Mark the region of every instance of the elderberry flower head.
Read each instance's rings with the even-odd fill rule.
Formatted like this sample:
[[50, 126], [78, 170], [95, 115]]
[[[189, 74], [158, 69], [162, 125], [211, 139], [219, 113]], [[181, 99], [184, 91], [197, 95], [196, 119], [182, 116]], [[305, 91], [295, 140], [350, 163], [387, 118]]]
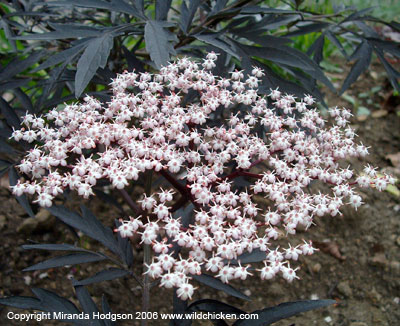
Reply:
[[[178, 296], [183, 300], [190, 299], [195, 289], [190, 283], [191, 276], [208, 271], [225, 283], [233, 279], [245, 279], [250, 276], [249, 267], [240, 265], [241, 255], [257, 251], [264, 255], [263, 266], [258, 270], [261, 278], [267, 280], [279, 275], [290, 282], [297, 278], [296, 269], [288, 264], [316, 251], [311, 242], [281, 248], [275, 244], [278, 238], [295, 234], [298, 228], [307, 229], [314, 225], [314, 217], [327, 215], [336, 216], [342, 206], [348, 204], [356, 209], [364, 202], [353, 186], [367, 187], [372, 186], [381, 191], [395, 181], [391, 176], [379, 176], [373, 167], [366, 166], [362, 173], [341, 167], [346, 159], [368, 155], [368, 148], [355, 141], [356, 134], [348, 125], [351, 114], [347, 109], [334, 108], [329, 111], [333, 124], [327, 124], [313, 105], [315, 101], [309, 94], [299, 99], [275, 89], [267, 96], [260, 95], [258, 89], [264, 72], [255, 66], [249, 76], [243, 71], [234, 70], [228, 79], [213, 75], [217, 54], [211, 52], [201, 64], [184, 57], [163, 67], [158, 74], [127, 72], [118, 75], [111, 83], [113, 96], [110, 102], [104, 104], [87, 95], [81, 104], [66, 105], [62, 111], [53, 109], [44, 118], [27, 114], [23, 120], [24, 127], [13, 132], [12, 139], [38, 143], [17, 166], [27, 181], [19, 181], [12, 189], [15, 195], [36, 195], [38, 205], [49, 207], [58, 195], [68, 188], [85, 198], [95, 195], [93, 190], [99, 179], [106, 179], [115, 189], [123, 189], [147, 170], [153, 170], [161, 175], [175, 187], [176, 191], [162, 189], [158, 192], [141, 198], [139, 207], [148, 220], [137, 217], [123, 222], [116, 230], [124, 238], [140, 234], [141, 242], [152, 246], [155, 254], [146, 272], [150, 277], [161, 280], [160, 285], [169, 288], [176, 287]], [[179, 205], [184, 206], [189, 201], [194, 208], [193, 217], [185, 225], [175, 213]], [[314, 194], [304, 190], [313, 182], [325, 183], [330, 190], [323, 194]], [[244, 191], [238, 193], [234, 180], [242, 176], [253, 183]], [[206, 123], [215, 117], [219, 107], [227, 120], [211, 127]], [[267, 208], [259, 206], [254, 199], [255, 195], [267, 197], [271, 205]], [[198, 95], [198, 100], [185, 101], [189, 90]], [[182, 247], [179, 257], [172, 255], [175, 246]], [[255, 166], [263, 173], [253, 171]]]

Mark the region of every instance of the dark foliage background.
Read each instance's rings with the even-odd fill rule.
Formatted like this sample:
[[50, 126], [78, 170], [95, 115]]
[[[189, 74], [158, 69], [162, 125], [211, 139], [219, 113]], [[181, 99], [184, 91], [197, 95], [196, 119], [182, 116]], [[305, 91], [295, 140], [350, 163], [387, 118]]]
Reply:
[[[333, 13], [311, 11], [301, 0], [288, 1], [284, 9], [270, 6], [268, 1], [234, 0], [179, 0], [65, 0], [40, 1], [28, 0], [0, 2], [1, 22], [0, 94], [0, 176], [8, 172], [11, 185], [15, 185], [19, 177], [14, 167], [32, 145], [27, 143], [17, 146], [8, 140], [13, 129], [20, 128], [21, 117], [26, 111], [38, 115], [57, 105], [78, 99], [88, 93], [106, 102], [112, 96], [107, 86], [116, 75], [124, 70], [153, 71], [158, 69], [176, 56], [185, 55], [202, 59], [208, 51], [220, 52], [215, 74], [224, 75], [235, 67], [248, 72], [252, 66], [259, 66], [266, 71], [260, 91], [264, 94], [277, 87], [282, 91], [296, 95], [311, 94], [323, 103], [323, 96], [318, 87], [322, 83], [333, 92], [341, 94], [367, 70], [374, 56], [381, 62], [393, 87], [398, 91], [400, 73], [392, 67], [391, 60], [400, 57], [399, 43], [384, 38], [376, 27], [388, 26], [393, 32], [400, 32], [400, 24], [394, 21], [386, 22], [370, 15], [371, 9], [356, 10], [342, 6], [335, 7]], [[128, 240], [113, 236], [111, 229], [103, 226], [87, 208], [83, 207], [81, 216], [61, 206], [54, 206], [49, 211], [74, 231], [78, 230], [104, 245], [111, 254], [107, 255], [102, 251], [96, 252], [65, 244], [31, 244], [23, 248], [69, 252], [30, 267], [26, 271], [38, 270], [95, 261], [111, 260], [117, 267], [102, 271], [84, 280], [71, 280], [78, 299], [85, 313], [99, 311], [84, 286], [89, 284], [125, 276], [131, 273], [129, 269], [133, 263], [132, 250]], [[47, 290], [33, 289], [36, 298], [20, 297], [0, 299], [0, 303], [27, 309], [76, 313], [80, 311], [73, 303]], [[296, 302], [258, 311], [263, 326], [300, 312], [331, 304], [331, 299], [313, 302]], [[352, 62], [352, 67], [340, 88], [336, 89], [324, 72], [322, 61], [333, 52], [327, 49], [337, 48], [343, 59]], [[235, 307], [211, 300], [201, 300], [188, 306], [180, 304], [174, 305], [178, 312], [209, 311], [238, 311]], [[203, 274], [195, 280], [244, 300], [248, 298], [235, 289]], [[31, 217], [37, 208], [31, 206], [24, 195], [16, 198]], [[116, 200], [102, 193], [102, 183], [95, 193], [112, 203]], [[258, 261], [265, 260], [255, 251], [247, 260]], [[102, 312], [111, 311], [105, 298], [102, 303]], [[237, 325], [262, 325], [238, 320]], [[114, 325], [110, 322], [93, 321], [97, 325]]]

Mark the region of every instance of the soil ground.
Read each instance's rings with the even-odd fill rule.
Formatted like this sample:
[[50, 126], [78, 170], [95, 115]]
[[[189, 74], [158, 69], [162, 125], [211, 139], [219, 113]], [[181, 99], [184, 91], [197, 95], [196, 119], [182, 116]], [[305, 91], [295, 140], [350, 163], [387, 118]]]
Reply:
[[[302, 257], [299, 263], [301, 279], [289, 284], [280, 278], [263, 282], [255, 277], [243, 282], [233, 282], [233, 286], [250, 296], [253, 301], [247, 302], [202, 286], [195, 294], [193, 300], [208, 298], [222, 301], [238, 307], [249, 312], [279, 303], [306, 299], [331, 298], [337, 301], [336, 305], [303, 314], [280, 322], [275, 325], [286, 325], [307, 326], [311, 325], [360, 326], [394, 326], [400, 323], [400, 196], [395, 194], [370, 189], [362, 192], [364, 205], [356, 211], [350, 208], [342, 210], [343, 216], [318, 218], [315, 226], [309, 232], [297, 234], [298, 239], [307, 238], [332, 250], [324, 250], [310, 257]], [[51, 256], [46, 252], [21, 250], [20, 246], [30, 240], [45, 243], [75, 243], [72, 234], [59, 222], [54, 219], [44, 210], [38, 211], [42, 222], [26, 226], [27, 215], [10, 194], [9, 190], [3, 187], [0, 191], [0, 297], [12, 295], [32, 295], [28, 287], [40, 287], [52, 290], [76, 303], [69, 276], [81, 279], [94, 274], [104, 264], [85, 264], [78, 267], [65, 268], [34, 272], [21, 272], [25, 268]], [[352, 124], [363, 143], [371, 146], [370, 155], [362, 162], [354, 161], [355, 166], [360, 168], [368, 162], [400, 178], [400, 167], [386, 155], [400, 153], [400, 118], [393, 98], [386, 102], [391, 89], [387, 86], [379, 65], [373, 64], [371, 71], [363, 76], [347, 93], [357, 99], [360, 93], [367, 92], [376, 85], [381, 85], [382, 89], [359, 100], [362, 105], [370, 108], [372, 115], [365, 118], [355, 115]], [[114, 313], [126, 313], [140, 311], [141, 293], [135, 281], [125, 278], [101, 283], [87, 287], [97, 303], [101, 303], [101, 294], [105, 294]], [[172, 292], [155, 286], [151, 291], [150, 311], [165, 313], [171, 312]], [[106, 224], [112, 227], [112, 220], [119, 217], [117, 212], [109, 209], [107, 205], [96, 198], [88, 206]], [[22, 312], [22, 310], [0, 306], [0, 325], [20, 325], [24, 323], [6, 319], [7, 311]], [[331, 93], [327, 95], [327, 105], [353, 107], [348, 102]], [[50, 321], [38, 323], [29, 321], [28, 325], [63, 325]], [[84, 241], [81, 245], [93, 249], [97, 243]], [[139, 325], [138, 321], [124, 321], [118, 325]], [[149, 325], [167, 325], [166, 321], [151, 321]], [[142, 253], [136, 249], [134, 259], [140, 262]], [[196, 321], [192, 325], [210, 325], [204, 321]], [[140, 273], [141, 266], [139, 262], [134, 271]], [[341, 75], [335, 76], [340, 83]]]

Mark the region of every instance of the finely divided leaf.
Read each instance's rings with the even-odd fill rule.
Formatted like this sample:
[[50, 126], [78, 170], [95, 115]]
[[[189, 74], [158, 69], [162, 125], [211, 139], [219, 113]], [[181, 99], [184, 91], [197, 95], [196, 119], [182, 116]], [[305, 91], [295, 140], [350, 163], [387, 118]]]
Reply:
[[234, 260], [229, 260], [230, 264], [235, 264], [236, 266], [239, 262], [242, 264], [246, 264], [250, 263], [261, 262], [267, 259], [266, 257], [266, 253], [256, 248], [257, 249], [253, 249], [251, 253], [247, 252], [239, 256]]
[[17, 60], [20, 58], [16, 58], [11, 61], [7, 66], [1, 69], [0, 74], [0, 81], [4, 82], [5, 81], [22, 72], [30, 67], [38, 61], [40, 60], [44, 53], [44, 51], [39, 51], [32, 53], [29, 57], [23, 60]]
[[104, 226], [85, 206], [81, 206], [83, 217], [69, 210], [62, 206], [53, 205], [52, 207], [48, 208], [50, 212], [66, 224], [78, 229], [90, 237], [102, 243], [109, 249], [115, 253], [121, 256], [121, 251], [111, 229]]
[[14, 79], [10, 81], [4, 82], [0, 82], [0, 93], [9, 90], [14, 89], [19, 87], [26, 86], [31, 80], [30, 78], [27, 78], [23, 79]]
[[20, 123], [21, 124], [20, 120], [14, 110], [9, 104], [7, 101], [5, 101], [1, 96], [0, 98], [0, 110], [2, 114], [6, 120], [9, 126], [16, 128], [14, 129], [20, 129], [21, 127]]
[[122, 0], [112, 0], [108, 1], [100, 0], [69, 0], [67, 1], [52, 1], [47, 3], [48, 6], [69, 6], [74, 5], [78, 7], [91, 8], [99, 9], [103, 9], [111, 11], [126, 13], [140, 18], [144, 18], [142, 13], [138, 12], [137, 3], [139, 3], [138, 0], [134, 1], [136, 2], [134, 6], [131, 5]]
[[152, 20], [148, 20], [145, 26], [145, 37], [146, 49], [150, 55], [151, 59], [155, 64], [158, 69], [162, 66], [167, 64], [170, 58], [170, 54], [174, 54], [176, 53], [174, 49], [172, 41], [178, 41], [175, 35], [169, 32], [166, 28], [172, 25], [166, 22]]
[[36, 72], [53, 66], [58, 64], [62, 62], [69, 62], [78, 54], [84, 49], [88, 42], [84, 42], [60, 52], [57, 53], [48, 58], [48, 59], [33, 70], [32, 72]]
[[240, 58], [236, 52], [232, 45], [218, 37], [220, 35], [216, 33], [201, 33], [203, 34], [198, 34], [194, 35], [195, 38], [218, 48], [230, 54], [238, 59], [240, 59]]
[[94, 237], [97, 240], [104, 244], [108, 248], [116, 254], [121, 254], [115, 237], [111, 229], [103, 225], [86, 206], [81, 205], [81, 209], [82, 211], [83, 217], [88, 223], [92, 229], [93, 234], [96, 235], [97, 239]]
[[[133, 256], [131, 243], [128, 238], [122, 238], [118, 231], [117, 235], [117, 239], [118, 247], [121, 253], [120, 256], [125, 263], [128, 267], [131, 267], [133, 263]], [[115, 220], [115, 224], [117, 228], [119, 227], [121, 223], [117, 220]]]
[[192, 223], [194, 206], [193, 203], [191, 203], [185, 207], [183, 207], [174, 212], [173, 217], [176, 219], [180, 218], [180, 220], [182, 224], [183, 227], [187, 227]]
[[91, 41], [78, 61], [77, 70], [75, 77], [75, 96], [78, 97], [82, 94], [87, 85], [95, 74], [98, 68], [104, 68], [107, 62], [111, 49], [113, 45], [113, 36], [109, 33], [105, 34], [95, 38]]
[[22, 271], [30, 271], [39, 270], [57, 267], [63, 267], [67, 265], [72, 265], [91, 262], [99, 261], [107, 259], [107, 257], [96, 253], [86, 252], [88, 253], [75, 253], [62, 256], [58, 256], [31, 266]]
[[168, 12], [171, 6], [172, 0], [156, 0], [155, 9], [156, 20], [166, 20], [168, 15]]
[[187, 309], [187, 312], [199, 311], [206, 312], [214, 313], [235, 314], [245, 314], [246, 312], [240, 309], [233, 306], [216, 300], [208, 299], [204, 299], [193, 302], [189, 305]]
[[326, 35], [331, 42], [338, 48], [345, 58], [348, 58], [348, 56], [344, 48], [339, 40], [334, 33], [333, 34], [330, 30], [326, 30]]
[[97, 273], [93, 276], [85, 279], [84, 280], [76, 281], [73, 282], [74, 286], [85, 285], [111, 280], [122, 277], [130, 273], [129, 271], [121, 269], [115, 268], [109, 268], [111, 269], [104, 270]]
[[40, 310], [41, 307], [39, 299], [33, 297], [19, 296], [11, 296], [13, 297], [0, 298], [0, 304], [23, 309], [31, 309]]
[[60, 251], [74, 251], [89, 252], [88, 250], [71, 245], [67, 244], [28, 244], [26, 245], [22, 245], [21, 247], [25, 250], [34, 250], [32, 249], [39, 250]]
[[272, 307], [254, 311], [250, 314], [256, 314], [260, 317], [258, 319], [248, 320], [240, 320], [234, 323], [233, 326], [266, 326], [280, 320], [285, 319], [303, 312], [327, 306], [335, 303], [337, 301], [331, 300], [308, 300], [304, 301], [300, 301], [283, 303], [277, 306]]
[[372, 52], [372, 48], [367, 42], [363, 42], [352, 56], [354, 58], [358, 59], [354, 65], [352, 66], [351, 70], [343, 83], [340, 93], [341, 94], [353, 83], [354, 83], [363, 72], [366, 71], [369, 66], [371, 60]]
[[[2, 139], [0, 137], [0, 153], [15, 154], [15, 151], [13, 147], [12, 147]], [[16, 197], [17, 199], [19, 198], [17, 197]], [[7, 137], [9, 137], [8, 135]], [[10, 184], [11, 186], [11, 183]]]
[[[112, 312], [105, 295], [103, 293], [102, 300], [102, 309], [104, 314], [108, 314], [108, 313], [112, 314]], [[113, 326], [117, 324], [113, 321], [108, 319], [104, 320], [106, 326]]]
[[[24, 194], [20, 196], [15, 196], [20, 205], [23, 207], [30, 217], [35, 217], [35, 215], [33, 212], [26, 195]], [[9, 178], [10, 186], [13, 186], [17, 184], [19, 177], [19, 176], [15, 168], [13, 166], [9, 171]]]
[[211, 12], [208, 14], [208, 18], [209, 17], [216, 15], [225, 8], [226, 4], [227, 4], [228, 0], [217, 0], [214, 5]]
[[385, 59], [384, 54], [381, 50], [375, 47], [374, 48], [375, 52], [382, 63], [386, 71], [387, 71], [388, 77], [393, 87], [399, 92], [400, 92], [400, 85], [398, 81], [400, 78], [400, 73], [390, 65], [388, 61]]
[[286, 37], [292, 37], [311, 33], [316, 32], [318, 32], [327, 27], [331, 25], [328, 23], [321, 22], [317, 22], [315, 23], [309, 23], [302, 25], [296, 25], [296, 30], [292, 32], [285, 34]]
[[193, 0], [189, 1], [189, 7], [187, 7], [186, 0], [182, 0], [181, 11], [181, 16], [179, 25], [184, 33], [187, 33], [197, 10], [201, 3], [201, 0]]
[[76, 313], [80, 313], [76, 306], [70, 301], [60, 296], [53, 292], [44, 289], [38, 288], [33, 288], [32, 291], [41, 302], [42, 308], [47, 311], [58, 312], [70, 313], [72, 314]]
[[200, 275], [191, 275], [192, 278], [197, 281], [215, 289], [223, 291], [228, 294], [235, 297], [246, 300], [250, 301], [250, 298], [242, 293], [231, 286], [227, 284], [224, 283], [218, 279], [212, 276], [204, 273]]
[[21, 104], [22, 108], [23, 107], [31, 113], [33, 112], [33, 106], [30, 97], [23, 91], [19, 88], [17, 88], [13, 90], [13, 92], [18, 99]]
[[[86, 288], [83, 286], [75, 286], [75, 292], [82, 307], [85, 313], [89, 314], [91, 317], [95, 313], [99, 313], [99, 311], [97, 307]], [[105, 326], [104, 320], [100, 319], [92, 319], [92, 322], [88, 325], [95, 326]]]

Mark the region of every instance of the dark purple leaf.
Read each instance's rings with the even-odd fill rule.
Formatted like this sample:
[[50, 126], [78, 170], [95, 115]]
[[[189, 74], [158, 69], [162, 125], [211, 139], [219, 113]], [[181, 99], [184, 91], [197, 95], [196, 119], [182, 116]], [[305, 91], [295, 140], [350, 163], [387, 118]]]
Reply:
[[264, 7], [258, 6], [246, 6], [241, 10], [241, 14], [299, 14], [302, 12], [298, 11], [281, 9]]
[[284, 37], [279, 37], [268, 35], [262, 35], [258, 33], [255, 33], [251, 31], [237, 31], [234, 29], [235, 30], [231, 30], [234, 34], [247, 39], [255, 43], [263, 46], [280, 45], [284, 45], [293, 42], [291, 39]]
[[20, 129], [21, 127], [21, 122], [14, 109], [10, 106], [8, 102], [6, 101], [1, 97], [0, 98], [0, 110], [3, 116], [6, 120], [9, 125], [10, 126], [15, 128], [16, 129]]
[[348, 56], [344, 48], [339, 40], [334, 33], [333, 33], [329, 30], [327, 30], [326, 33], [326, 35], [331, 42], [338, 48], [345, 58], [348, 58]]
[[381, 50], [389, 53], [399, 58], [400, 58], [400, 44], [396, 42], [372, 38], [367, 38], [368, 42], [372, 45]]
[[52, 207], [48, 208], [50, 212], [66, 224], [78, 229], [90, 237], [100, 242], [113, 252], [121, 256], [122, 254], [119, 247], [111, 229], [104, 226], [85, 206], [81, 206], [83, 217], [69, 210], [62, 206], [53, 205]]
[[0, 153], [15, 154], [15, 151], [13, 147], [12, 147], [2, 139], [0, 137]]
[[129, 271], [121, 269], [115, 268], [109, 268], [111, 269], [101, 271], [97, 273], [93, 276], [79, 281], [74, 281], [73, 284], [75, 286], [83, 285], [87, 285], [104, 281], [107, 281], [122, 277], [130, 273]]
[[261, 262], [267, 259], [266, 257], [266, 253], [264, 251], [260, 251], [257, 247], [256, 249], [253, 249], [251, 253], [247, 252], [237, 257], [237, 259], [231, 260], [228, 262], [231, 264], [238, 265], [239, 261], [242, 264], [246, 264], [250, 263]]
[[187, 312], [192, 312], [197, 311], [213, 313], [236, 314], [245, 314], [246, 312], [240, 309], [233, 306], [216, 300], [208, 299], [204, 299], [193, 302], [189, 305], [187, 309]]
[[20, 87], [26, 86], [31, 80], [30, 78], [26, 78], [24, 79], [14, 79], [10, 81], [2, 82], [0, 82], [0, 93], [6, 91]]
[[85, 263], [99, 261], [107, 259], [107, 257], [103, 255], [95, 253], [91, 253], [87, 252], [88, 253], [75, 253], [62, 256], [58, 256], [31, 266], [22, 271], [30, 271], [39, 270], [57, 267], [63, 267], [68, 265], [72, 265]]
[[254, 311], [250, 314], [256, 314], [260, 317], [258, 319], [246, 320], [241, 320], [237, 321], [232, 325], [237, 326], [266, 326], [280, 320], [285, 319], [303, 312], [327, 306], [337, 302], [333, 300], [307, 300], [305, 301], [300, 301], [283, 303], [277, 306], [272, 307]]
[[[33, 212], [26, 195], [24, 194], [20, 196], [15, 196], [20, 205], [23, 207], [30, 217], [35, 217], [35, 215]], [[10, 186], [13, 186], [17, 184], [19, 177], [18, 173], [17, 172], [13, 166], [9, 171], [9, 178]]]
[[80, 52], [84, 50], [85, 46], [87, 46], [87, 41], [85, 42], [77, 45], [60, 52], [57, 53], [53, 55], [44, 62], [34, 69], [33, 72], [36, 72], [53, 66], [63, 62], [67, 62], [68, 63], [72, 61]]
[[155, 14], [156, 20], [166, 20], [168, 15], [168, 12], [171, 6], [172, 0], [156, 0], [155, 9]]
[[342, 24], [346, 22], [355, 21], [353, 20], [358, 20], [365, 14], [373, 10], [375, 8], [369, 7], [371, 8], [366, 8], [356, 12], [345, 18], [340, 24]]
[[200, 33], [202, 34], [198, 34], [194, 35], [195, 38], [206, 43], [216, 47], [224, 51], [237, 58], [238, 59], [240, 59], [234, 48], [232, 44], [230, 44], [222, 39], [218, 37], [220, 35], [217, 33]]
[[[177, 295], [175, 290], [174, 289], [173, 296], [173, 314], [184, 314], [186, 310], [187, 306], [187, 300], [181, 300]], [[168, 324], [171, 326], [191, 326], [193, 322], [189, 319], [171, 319], [170, 323]]]
[[0, 298], [0, 304], [23, 309], [28, 309], [41, 310], [41, 304], [39, 299], [33, 297], [19, 296], [11, 296], [13, 297]]
[[201, 3], [201, 0], [193, 0], [189, 1], [189, 7], [187, 6], [187, 2], [186, 0], [182, 0], [181, 11], [180, 21], [179, 25], [183, 32], [187, 34], [190, 26], [191, 26], [194, 16], [197, 10]]
[[315, 41], [310, 47], [307, 53], [309, 55], [313, 53], [314, 53], [313, 60], [319, 65], [323, 58], [323, 51], [325, 38], [325, 34], [323, 32]]
[[[102, 309], [104, 314], [108, 314], [108, 313], [112, 314], [112, 312], [105, 295], [103, 293], [102, 298]], [[106, 325], [107, 326], [115, 326], [116, 324], [115, 322], [109, 319], [105, 319], [104, 322]]]
[[222, 291], [232, 296], [242, 299], [250, 301], [250, 298], [242, 293], [231, 286], [210, 275], [204, 273], [200, 275], [191, 275], [192, 278], [197, 281], [215, 289]]
[[30, 97], [23, 91], [19, 88], [17, 88], [13, 90], [13, 92], [18, 99], [24, 109], [25, 109], [32, 113], [33, 111], [33, 106]]
[[32, 291], [41, 302], [42, 310], [54, 312], [75, 313], [80, 313], [76, 306], [70, 301], [62, 297], [51, 291], [39, 288], [33, 288]]
[[368, 43], [364, 41], [358, 49], [356, 53], [351, 56], [358, 59], [352, 67], [344, 82], [340, 91], [341, 95], [351, 84], [355, 82], [362, 73], [366, 71], [369, 66], [371, 60], [372, 52], [372, 47]]
[[193, 203], [191, 203], [185, 207], [181, 207], [181, 208], [174, 212], [173, 217], [176, 219], [180, 218], [180, 220], [182, 224], [182, 226], [186, 228], [192, 223], [194, 206]]
[[286, 34], [285, 35], [286, 37], [290, 37], [302, 35], [320, 31], [331, 25], [329, 23], [321, 22], [317, 22], [315, 23], [308, 23], [305, 25], [295, 25], [297, 29], [293, 31]]
[[0, 71], [0, 81], [5, 81], [20, 73], [24, 71], [30, 67], [38, 61], [43, 56], [44, 52], [45, 51], [37, 51], [33, 53], [27, 58], [22, 60], [17, 60], [20, 58], [16, 58], [13, 60], [5, 67]]
[[399, 92], [400, 92], [400, 85], [398, 81], [400, 78], [400, 73], [392, 67], [389, 63], [385, 58], [383, 52], [375, 47], [374, 49], [379, 59], [382, 63], [388, 75], [388, 77], [393, 87]]
[[[133, 264], [133, 256], [131, 243], [128, 238], [122, 238], [118, 232], [117, 235], [117, 241], [119, 249], [121, 253], [120, 256], [128, 267], [131, 267]], [[115, 224], [117, 229], [119, 227], [121, 223], [117, 220], [115, 220]]]
[[165, 28], [171, 26], [171, 24], [163, 21], [148, 20], [145, 26], [144, 36], [145, 36], [146, 49], [150, 55], [151, 59], [155, 64], [158, 69], [162, 66], [167, 64], [170, 58], [170, 54], [174, 54], [176, 53], [173, 46], [173, 42], [177, 41], [177, 37]]
[[214, 16], [216, 15], [225, 8], [228, 1], [229, 0], [216, 0], [215, 4], [212, 8], [211, 12], [208, 15], [208, 17]]
[[113, 46], [113, 37], [110, 33], [106, 33], [101, 36], [94, 38], [89, 44], [80, 58], [77, 65], [77, 71], [75, 77], [75, 96], [78, 97], [82, 94], [87, 85], [95, 74], [98, 68], [104, 68], [107, 62], [111, 49]]
[[[83, 286], [74, 286], [76, 295], [85, 313], [89, 314], [91, 317], [95, 313], [99, 313], [99, 311], [97, 307], [86, 288]], [[91, 319], [91, 321], [90, 325], [93, 326], [105, 326], [104, 320], [100, 319]]]
[[61, 7], [75, 5], [73, 6], [88, 8], [103, 9], [111, 11], [120, 12], [128, 14], [141, 18], [145, 18], [143, 13], [139, 12], [136, 6], [138, 4], [140, 4], [140, 1], [135, 1], [135, 7], [129, 4], [122, 0], [112, 0], [108, 1], [100, 0], [70, 0], [66, 1], [52, 1], [46, 5], [50, 6], [54, 6]]
[[26, 250], [34, 250], [32, 249], [39, 250], [60, 251], [72, 251], [89, 252], [88, 250], [71, 245], [67, 244], [28, 244], [26, 245], [22, 245], [21, 247]]

